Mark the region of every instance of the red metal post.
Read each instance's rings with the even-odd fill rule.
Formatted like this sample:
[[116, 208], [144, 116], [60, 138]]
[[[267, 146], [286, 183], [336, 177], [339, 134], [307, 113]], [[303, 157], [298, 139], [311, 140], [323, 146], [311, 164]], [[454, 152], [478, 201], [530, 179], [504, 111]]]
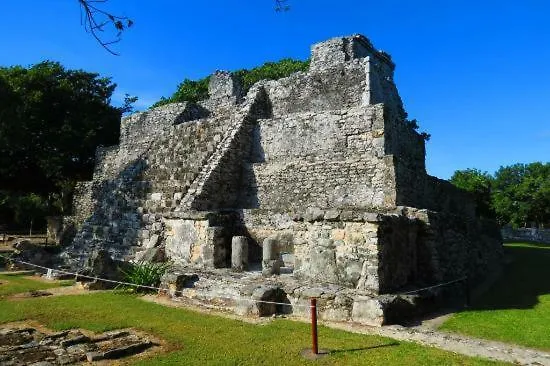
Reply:
[[310, 300], [311, 302], [310, 307], [311, 315], [311, 319], [312, 341], [312, 353], [316, 355], [318, 354], [318, 343], [317, 322], [317, 303], [316, 298], [312, 298]]

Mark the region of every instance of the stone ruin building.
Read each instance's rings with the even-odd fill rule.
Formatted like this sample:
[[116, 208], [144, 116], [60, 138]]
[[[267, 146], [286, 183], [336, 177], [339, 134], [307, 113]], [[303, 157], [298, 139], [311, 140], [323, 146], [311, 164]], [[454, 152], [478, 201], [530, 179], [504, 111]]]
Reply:
[[[330, 39], [312, 46], [310, 69], [276, 81], [260, 81], [244, 94], [239, 80], [228, 72], [216, 72], [210, 77], [209, 99], [195, 103], [174, 103], [121, 119], [120, 145], [98, 148], [93, 181], [78, 183], [74, 201], [74, 216], [64, 218], [64, 225], [73, 224], [75, 235], [64, 248], [61, 256], [68, 267], [83, 269], [95, 252], [105, 251], [116, 261], [173, 261], [176, 273], [192, 273], [195, 297], [237, 299], [230, 307], [240, 313], [267, 314], [279, 311], [305, 315], [309, 310], [298, 305], [307, 303], [309, 296], [319, 297], [319, 318], [381, 325], [416, 313], [436, 298], [462, 291], [462, 284], [406, 295], [399, 293], [467, 276], [477, 282], [500, 265], [501, 239], [496, 224], [476, 219], [472, 197], [443, 180], [427, 175], [425, 165], [425, 140], [409, 123], [393, 79], [394, 65], [389, 54], [376, 50], [368, 39], [359, 35]], [[285, 301], [290, 310], [245, 301], [250, 299]]]

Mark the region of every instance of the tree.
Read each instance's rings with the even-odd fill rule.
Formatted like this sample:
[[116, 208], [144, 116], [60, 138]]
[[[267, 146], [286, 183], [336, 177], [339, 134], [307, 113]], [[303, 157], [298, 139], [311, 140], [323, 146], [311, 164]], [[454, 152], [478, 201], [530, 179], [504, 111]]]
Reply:
[[520, 226], [524, 227], [528, 226], [532, 223], [536, 226], [543, 226], [550, 223], [550, 163], [543, 164], [539, 162], [527, 164], [516, 164], [509, 166], [500, 168], [495, 174], [494, 184], [493, 205], [497, 214], [498, 221], [502, 223], [508, 223], [516, 227]]
[[131, 109], [131, 98], [127, 98], [127, 103], [121, 108], [112, 107], [109, 102], [116, 85], [108, 78], [80, 70], [68, 70], [56, 62], [45, 61], [27, 68], [19, 66], [0, 68], [0, 177], [0, 190], [21, 196], [33, 193], [42, 197], [52, 197], [77, 181], [91, 179], [96, 147], [100, 145], [112, 145], [118, 142], [120, 118], [122, 113]]
[[488, 218], [494, 218], [495, 216], [491, 201], [492, 185], [493, 179], [489, 173], [475, 169], [468, 169], [464, 170], [459, 170], [454, 173], [450, 180], [454, 185], [471, 193], [473, 196], [477, 205], [476, 212], [478, 216]]

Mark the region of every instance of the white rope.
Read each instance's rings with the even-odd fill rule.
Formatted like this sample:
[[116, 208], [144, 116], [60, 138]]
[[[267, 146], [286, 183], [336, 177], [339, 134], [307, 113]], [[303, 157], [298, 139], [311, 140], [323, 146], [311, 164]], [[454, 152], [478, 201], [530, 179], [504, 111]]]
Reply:
[[[51, 268], [16, 259], [5, 256], [0, 253], [0, 257], [4, 258], [10, 261], [42, 269], [48, 271], [54, 271], [60, 273], [93, 280], [133, 287], [142, 288], [165, 292], [169, 292], [168, 288], [155, 287], [144, 285], [139, 285], [127, 282], [106, 279], [98, 277], [94, 277], [81, 274], [58, 269]], [[220, 296], [217, 296], [216, 299], [223, 299], [237, 301], [247, 301], [251, 302], [296, 307], [304, 307], [302, 308], [313, 307], [310, 305], [303, 305], [269, 301], [246, 298], [236, 298]], [[174, 294], [180, 293], [183, 297], [184, 293], [183, 289], [178, 291], [174, 291]]]
[[[79, 277], [88, 279], [121, 285], [139, 288], [143, 288], [157, 291], [170, 292], [168, 288], [155, 287], [144, 285], [139, 285], [127, 282], [111, 280], [98, 277], [94, 277], [72, 272], [38, 265], [28, 262], [11, 258], [0, 254], [0, 257], [4, 258], [8, 260], [48, 271], [55, 271], [59, 273], [76, 276], [75, 278]], [[237, 301], [247, 301], [251, 302], [277, 305], [284, 306], [288, 306], [308, 308], [316, 308], [311, 305], [290, 304], [286, 303], [252, 299], [248, 298], [236, 298], [220, 296], [217, 296], [216, 299], [223, 299]], [[434, 288], [442, 287], [451, 284], [463, 281], [467, 279], [465, 275], [464, 277], [447, 282], [405, 292], [398, 293], [394, 295], [405, 295], [419, 292]], [[183, 297], [184, 293], [183, 290], [173, 291], [174, 295], [180, 293]]]
[[434, 285], [422, 288], [395, 294], [398, 295], [405, 295], [414, 293], [434, 288], [441, 287], [454, 283], [463, 281], [467, 279], [466, 275], [464, 277], [450, 281], [443, 283], [441, 283]]

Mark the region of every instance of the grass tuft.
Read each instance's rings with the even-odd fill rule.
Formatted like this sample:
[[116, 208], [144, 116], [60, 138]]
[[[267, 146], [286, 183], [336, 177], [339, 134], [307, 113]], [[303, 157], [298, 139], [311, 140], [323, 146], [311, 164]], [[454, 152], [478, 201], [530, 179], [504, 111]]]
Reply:
[[137, 287], [138, 286], [158, 287], [160, 284], [161, 278], [169, 267], [168, 263], [137, 262], [137, 263], [131, 264], [130, 269], [120, 271], [124, 274], [124, 281], [136, 285], [136, 288], [128, 285], [118, 287], [128, 290], [142, 292], [149, 292], [152, 290], [144, 287]]

